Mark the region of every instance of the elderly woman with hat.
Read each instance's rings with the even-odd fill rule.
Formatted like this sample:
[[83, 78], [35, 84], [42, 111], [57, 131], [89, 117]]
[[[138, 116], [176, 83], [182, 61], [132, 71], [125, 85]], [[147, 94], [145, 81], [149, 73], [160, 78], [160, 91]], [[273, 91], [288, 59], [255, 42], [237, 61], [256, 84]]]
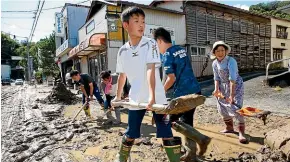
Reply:
[[244, 117], [235, 111], [241, 108], [243, 104], [243, 100], [244, 88], [243, 81], [241, 77], [238, 72], [238, 68], [236, 60], [232, 57], [228, 56], [231, 50], [230, 46], [222, 41], [218, 41], [214, 43], [211, 53], [211, 59], [215, 59], [212, 64], [214, 75], [215, 89], [213, 93], [216, 96], [222, 95], [226, 98], [217, 97], [217, 108], [223, 119], [226, 125], [226, 129], [220, 132], [225, 133], [235, 133], [234, 129], [234, 125], [233, 118], [234, 117], [238, 120], [239, 126], [238, 124], [239, 138], [240, 143], [248, 143], [247, 139], [245, 137], [245, 124]]

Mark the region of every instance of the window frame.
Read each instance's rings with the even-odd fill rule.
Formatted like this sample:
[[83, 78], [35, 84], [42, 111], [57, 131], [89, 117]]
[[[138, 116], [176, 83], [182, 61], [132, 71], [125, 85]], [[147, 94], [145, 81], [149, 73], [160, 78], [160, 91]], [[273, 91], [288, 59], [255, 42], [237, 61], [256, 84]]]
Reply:
[[[88, 34], [94, 30], [95, 28], [95, 24], [94, 19], [86, 25], [86, 34]], [[92, 25], [93, 22], [93, 28], [89, 31], [88, 32], [88, 28], [91, 24]]]
[[[206, 47], [198, 46], [190, 46], [190, 55], [193, 56], [206, 56]], [[196, 48], [196, 55], [193, 55], [193, 51], [192, 48]], [[204, 55], [200, 54], [202, 48], [203, 50], [204, 48]]]

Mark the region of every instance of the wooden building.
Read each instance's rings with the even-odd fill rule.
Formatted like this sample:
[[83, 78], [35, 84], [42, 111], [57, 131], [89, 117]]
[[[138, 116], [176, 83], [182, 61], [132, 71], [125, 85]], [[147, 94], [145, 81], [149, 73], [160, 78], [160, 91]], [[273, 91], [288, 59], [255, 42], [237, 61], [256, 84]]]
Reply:
[[179, 1], [153, 1], [149, 6], [165, 8], [173, 10], [178, 10], [182, 9], [186, 16], [186, 46], [191, 56], [194, 73], [198, 77], [212, 74], [211, 59], [206, 67], [207, 57], [215, 41], [222, 40], [231, 46], [232, 50], [230, 54], [232, 56], [237, 60], [240, 71], [253, 71], [259, 69], [265, 69], [266, 63], [271, 61], [271, 18], [251, 13], [248, 11], [233, 7], [211, 1], [185, 1], [187, 2]]

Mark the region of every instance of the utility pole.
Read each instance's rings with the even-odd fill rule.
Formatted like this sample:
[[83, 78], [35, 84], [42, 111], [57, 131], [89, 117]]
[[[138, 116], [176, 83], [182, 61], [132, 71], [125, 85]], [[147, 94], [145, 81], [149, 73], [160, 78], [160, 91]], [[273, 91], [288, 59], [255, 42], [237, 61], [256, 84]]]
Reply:
[[27, 37], [27, 68], [28, 76], [27, 80], [30, 85], [31, 74], [30, 71], [30, 61], [29, 48], [29, 41]]

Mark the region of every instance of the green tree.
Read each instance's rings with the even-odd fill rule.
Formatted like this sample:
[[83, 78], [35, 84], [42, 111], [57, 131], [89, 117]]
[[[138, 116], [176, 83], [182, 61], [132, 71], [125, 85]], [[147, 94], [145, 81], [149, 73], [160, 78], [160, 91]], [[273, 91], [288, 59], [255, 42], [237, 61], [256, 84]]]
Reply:
[[250, 6], [249, 10], [252, 12], [259, 14], [270, 16], [272, 16], [282, 18], [289, 19], [290, 21], [290, 14], [282, 13], [282, 12], [277, 10], [277, 9], [290, 4], [290, 1], [275, 1], [266, 3], [261, 3], [254, 5]]
[[10, 38], [10, 36], [3, 33], [1, 33], [1, 64], [8, 63], [6, 62], [11, 63], [11, 56], [18, 56], [18, 53], [16, 51], [20, 46], [20, 44], [14, 40]]
[[[38, 53], [37, 44], [33, 42], [31, 43], [29, 43], [29, 55], [32, 56], [33, 60], [33, 69], [36, 70], [38, 69]], [[16, 49], [16, 51], [18, 55], [23, 57], [24, 59], [19, 62], [19, 65], [23, 67], [27, 67], [27, 46], [21, 45], [20, 47]]]
[[39, 67], [43, 69], [42, 70], [43, 74], [47, 76], [51, 75], [54, 76], [58, 75], [59, 71], [59, 69], [54, 59], [55, 54], [54, 54], [56, 49], [55, 44], [55, 37], [53, 32], [50, 36], [40, 40], [37, 44], [38, 48], [40, 49], [40, 53], [39, 57], [40, 63]]

